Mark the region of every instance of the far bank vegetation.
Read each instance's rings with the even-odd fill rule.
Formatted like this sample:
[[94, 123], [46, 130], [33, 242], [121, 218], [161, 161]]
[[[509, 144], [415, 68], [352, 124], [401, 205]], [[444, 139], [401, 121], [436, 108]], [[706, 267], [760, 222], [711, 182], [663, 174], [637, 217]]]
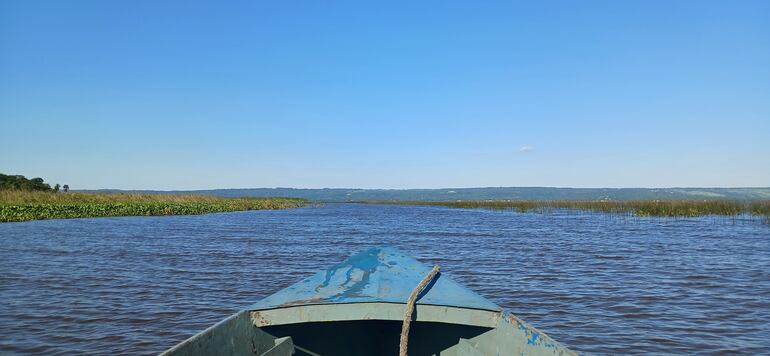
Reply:
[[730, 216], [736, 216], [746, 214], [770, 218], [770, 201], [765, 200], [759, 201], [702, 200], [679, 200], [667, 201], [663, 200], [621, 201], [545, 201], [523, 200], [478, 200], [474, 201], [441, 201], [437, 202], [423, 201], [371, 201], [366, 203], [409, 205], [442, 206], [454, 208], [474, 209], [478, 208], [500, 210], [511, 210], [522, 212], [542, 211], [550, 209], [567, 209], [616, 214], [630, 215], [642, 217], [694, 217], [711, 215]]
[[0, 175], [0, 222], [12, 222], [48, 219], [124, 216], [196, 215], [210, 213], [252, 210], [296, 208], [305, 205], [306, 201], [302, 199], [286, 198], [229, 198], [201, 195], [141, 194], [113, 193], [89, 193], [67, 192], [68, 186], [63, 186], [61, 192], [56, 187], [52, 188], [40, 178], [27, 179], [22, 176]]

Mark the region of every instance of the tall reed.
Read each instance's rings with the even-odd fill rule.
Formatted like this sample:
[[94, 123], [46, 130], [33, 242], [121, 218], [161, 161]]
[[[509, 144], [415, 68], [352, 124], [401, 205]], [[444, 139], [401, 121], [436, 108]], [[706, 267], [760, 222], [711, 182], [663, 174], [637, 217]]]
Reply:
[[467, 201], [370, 201], [366, 203], [387, 204], [412, 205], [443, 206], [457, 208], [482, 208], [504, 210], [502, 209], [524, 212], [535, 210], [556, 209], [568, 209], [617, 214], [633, 215], [643, 217], [651, 216], [662, 217], [693, 217], [711, 215], [734, 216], [745, 214], [770, 217], [770, 201], [757, 201], [751, 202], [719, 200], [684, 200], [662, 201], [656, 200], [620, 201], [543, 201], [521, 200], [471, 200]]

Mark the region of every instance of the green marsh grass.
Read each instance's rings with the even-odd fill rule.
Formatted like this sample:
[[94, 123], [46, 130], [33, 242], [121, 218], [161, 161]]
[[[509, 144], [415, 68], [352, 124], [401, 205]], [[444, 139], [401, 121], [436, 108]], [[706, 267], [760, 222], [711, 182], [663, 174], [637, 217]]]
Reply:
[[519, 200], [471, 200], [465, 201], [370, 201], [366, 203], [383, 204], [442, 206], [454, 208], [464, 208], [468, 209], [479, 208], [499, 210], [513, 210], [521, 212], [525, 212], [552, 209], [568, 209], [645, 217], [694, 217], [711, 215], [730, 216], [736, 216], [746, 214], [762, 217], [767, 220], [770, 216], [770, 201], [755, 201], [751, 202], [718, 200], [710, 200], [696, 201], [692, 200], [654, 201], [645, 200], [635, 201], [541, 201]]
[[47, 219], [122, 216], [196, 215], [208, 213], [253, 210], [295, 208], [306, 204], [306, 200], [289, 198], [227, 198], [201, 195], [131, 194], [115, 193], [105, 194], [83, 193], [61, 193], [30, 191], [5, 190], [0, 192], [0, 222], [12, 222]]

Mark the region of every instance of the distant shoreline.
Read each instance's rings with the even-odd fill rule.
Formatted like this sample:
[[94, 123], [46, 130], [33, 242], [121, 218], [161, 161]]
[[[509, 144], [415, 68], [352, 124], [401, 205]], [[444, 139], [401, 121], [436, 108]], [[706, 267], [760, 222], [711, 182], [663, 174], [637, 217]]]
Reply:
[[258, 198], [254, 197], [242, 198], [229, 198], [197, 195], [145, 194], [103, 193], [61, 193], [34, 191], [0, 190], [0, 222], [16, 222], [36, 220], [103, 217], [134, 216], [195, 215], [210, 213], [239, 211], [294, 208], [303, 206], [308, 202], [304, 199], [290, 198]]
[[481, 187], [475, 188], [407, 189], [306, 188], [250, 188], [160, 191], [146, 190], [87, 190], [83, 192], [99, 193], [112, 192], [150, 194], [166, 194], [209, 195], [225, 197], [279, 197], [298, 198], [320, 202], [347, 202], [381, 200], [419, 201], [492, 200], [521, 200], [544, 201], [564, 200], [575, 201], [594, 201], [598, 200], [621, 201], [648, 200], [734, 200], [739, 201], [770, 200], [770, 187], [742, 188], [567, 188], [545, 187]]
[[[96, 193], [4, 190], [0, 192], [0, 222], [15, 222], [35, 220], [77, 218], [131, 216], [195, 215], [210, 213], [253, 210], [297, 208], [308, 204], [309, 200], [301, 198], [265, 197], [226, 197], [203, 194], [148, 194], [111, 192]], [[740, 200], [718, 199], [686, 200], [569, 200], [565, 199], [543, 200], [508, 199], [445, 200], [441, 201], [388, 199], [373, 200], [325, 201], [330, 202], [347, 202], [373, 204], [435, 206], [470, 209], [512, 210], [521, 212], [544, 211], [550, 209], [566, 209], [642, 217], [695, 217], [711, 215], [726, 216], [750, 215], [760, 217], [770, 223], [770, 199]]]

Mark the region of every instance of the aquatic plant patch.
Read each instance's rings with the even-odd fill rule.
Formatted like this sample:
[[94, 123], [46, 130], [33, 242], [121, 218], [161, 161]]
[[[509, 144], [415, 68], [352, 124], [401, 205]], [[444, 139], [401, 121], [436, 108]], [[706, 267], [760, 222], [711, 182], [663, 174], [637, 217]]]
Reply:
[[271, 209], [282, 209], [300, 207], [306, 204], [306, 200], [290, 198], [227, 198], [207, 196], [198, 196], [118, 194], [54, 193], [44, 192], [0, 191], [0, 222], [11, 222], [46, 219], [121, 216], [191, 215], [222, 212]]
[[478, 208], [502, 210], [512, 210], [523, 212], [552, 209], [568, 209], [646, 217], [694, 217], [711, 215], [734, 216], [745, 214], [764, 217], [766, 219], [770, 217], [770, 201], [749, 201], [709, 200], [697, 201], [683, 200], [661, 201], [549, 201], [513, 200], [478, 200], [476, 201], [446, 201], [440, 202], [418, 201], [369, 201], [365, 203], [412, 205], [439, 206], [470, 209]]

